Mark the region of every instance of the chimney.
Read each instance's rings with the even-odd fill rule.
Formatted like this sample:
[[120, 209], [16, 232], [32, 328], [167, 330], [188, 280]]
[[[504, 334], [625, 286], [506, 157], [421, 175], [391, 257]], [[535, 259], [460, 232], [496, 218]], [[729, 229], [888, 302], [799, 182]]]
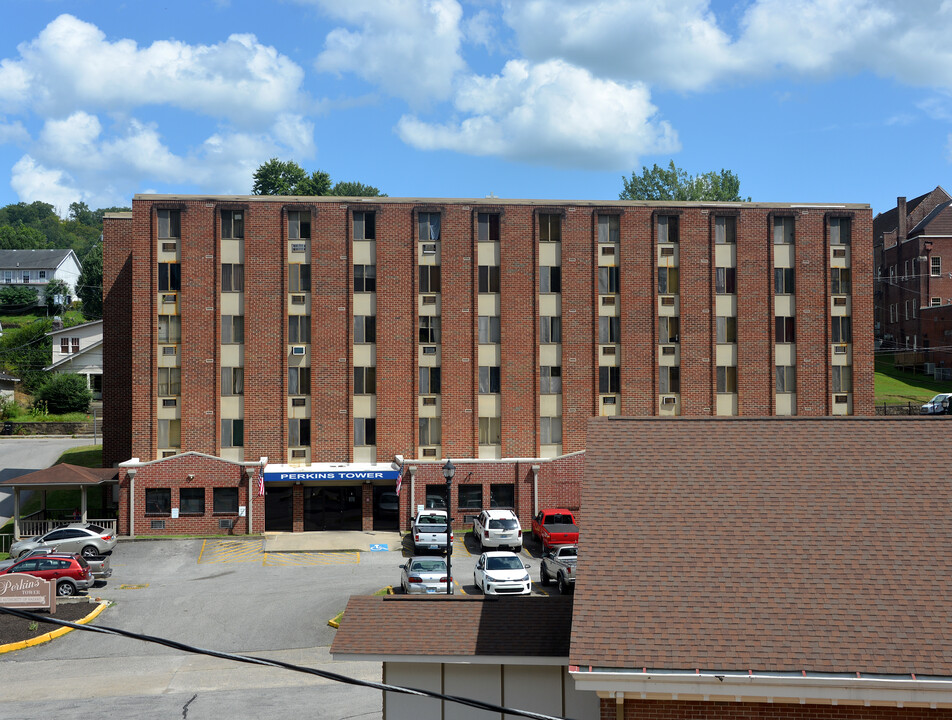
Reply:
[[898, 233], [897, 242], [901, 243], [907, 239], [907, 233], [908, 229], [907, 224], [906, 197], [902, 196], [903, 197], [897, 197]]

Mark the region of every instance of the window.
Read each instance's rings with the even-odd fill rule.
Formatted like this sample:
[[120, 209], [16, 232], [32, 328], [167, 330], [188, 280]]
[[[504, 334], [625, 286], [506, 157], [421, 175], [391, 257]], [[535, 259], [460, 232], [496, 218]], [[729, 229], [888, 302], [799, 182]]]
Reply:
[[498, 242], [499, 238], [500, 220], [499, 215], [486, 213], [477, 214], [478, 242]]
[[376, 394], [376, 367], [354, 367], [354, 395]]
[[288, 395], [306, 395], [310, 394], [311, 376], [311, 371], [309, 367], [292, 367], [288, 369]]
[[223, 448], [228, 447], [243, 447], [243, 419], [221, 419], [221, 445]]
[[715, 244], [736, 244], [736, 217], [732, 216], [723, 216], [721, 217], [715, 217]]
[[309, 292], [311, 288], [311, 267], [307, 264], [289, 264], [289, 291], [293, 293], [302, 292]]
[[22, 283], [30, 283], [31, 275], [29, 271], [22, 271]]
[[176, 448], [181, 446], [181, 421], [178, 419], [158, 419], [158, 446], [161, 448]]
[[500, 343], [500, 318], [497, 316], [478, 316], [478, 342], [481, 344]]
[[288, 211], [288, 237], [292, 240], [308, 239], [311, 235], [310, 211]]
[[540, 266], [540, 293], [561, 293], [561, 268], [558, 266]]
[[561, 343], [561, 317], [542, 316], [540, 319], [540, 343]]
[[796, 370], [795, 366], [776, 366], [776, 393], [796, 393]]
[[512, 483], [494, 483], [490, 485], [490, 508], [514, 508], [515, 485]]
[[482, 500], [483, 490], [482, 485], [458, 485], [458, 505], [459, 509], [471, 509], [482, 510]]
[[372, 343], [376, 342], [376, 316], [354, 316], [354, 343]]
[[620, 239], [620, 216], [616, 215], [598, 215], [598, 243], [617, 243]]
[[717, 294], [736, 294], [736, 268], [732, 267], [719, 267], [715, 269], [715, 290]]
[[599, 319], [599, 334], [598, 343], [603, 344], [616, 343], [620, 342], [620, 318], [611, 316], [601, 316]]
[[288, 342], [292, 344], [306, 344], [310, 342], [310, 316], [305, 315], [301, 316], [288, 316]]
[[419, 367], [419, 394], [440, 394], [441, 369], [439, 367]]
[[661, 317], [659, 320], [659, 343], [679, 343], [679, 317]]
[[852, 391], [851, 380], [851, 366], [832, 366], [832, 384], [834, 393], [848, 393]]
[[243, 395], [243, 367], [222, 367], [221, 372], [221, 394], [224, 396], [232, 396]]
[[829, 219], [830, 245], [846, 245], [851, 243], [851, 218], [833, 217]]
[[420, 316], [420, 322], [419, 339], [420, 343], [439, 343], [440, 339], [441, 321], [439, 316]]
[[851, 283], [851, 270], [847, 268], [831, 268], [831, 294], [846, 294], [850, 293]]
[[47, 271], [45, 270], [39, 270], [38, 273], [38, 278], [39, 280], [43, 280], [47, 279]]
[[158, 288], [159, 292], [178, 292], [180, 289], [180, 263], [158, 263]]
[[658, 267], [658, 290], [659, 294], [677, 294], [679, 291], [679, 272], [678, 268], [662, 267]]
[[737, 368], [734, 366], [717, 366], [716, 371], [716, 389], [717, 393], [737, 393], [737, 381], [736, 374]]
[[847, 316], [836, 316], [831, 318], [832, 322], [832, 342], [837, 343], [851, 343], [851, 317]]
[[775, 244], [794, 244], [794, 217], [786, 216], [788, 217], [774, 217], [773, 222], [773, 238]]
[[177, 344], [181, 342], [181, 329], [180, 316], [174, 315], [160, 315], [158, 318], [158, 343]]
[[61, 338], [61, 353], [66, 354], [75, 354], [79, 352], [80, 348], [80, 339], [76, 336], [71, 338]]
[[599, 368], [599, 394], [609, 394], [618, 393], [620, 389], [620, 368], [616, 366], [603, 366]]
[[421, 265], [419, 268], [419, 293], [436, 293], [440, 292], [440, 266], [436, 265]]
[[907, 300], [905, 301], [904, 302], [904, 315], [905, 315], [904, 319], [908, 320], [910, 316], [909, 309], [909, 301]]
[[542, 417], [540, 420], [540, 426], [541, 434], [540, 443], [544, 445], [551, 444], [560, 444], [562, 441], [562, 417]]
[[659, 368], [660, 372], [659, 381], [659, 391], [663, 394], [673, 394], [680, 393], [680, 367], [676, 366], [663, 366]]
[[478, 434], [479, 436], [478, 441], [478, 445], [501, 445], [501, 418], [493, 417], [479, 417], [478, 422], [479, 427]]
[[176, 239], [181, 237], [181, 212], [178, 210], [157, 210], [158, 234], [158, 239]]
[[478, 271], [478, 292], [483, 293], [498, 293], [500, 281], [499, 266], [479, 266]]
[[3, 270], [3, 282], [7, 284], [12, 284], [13, 280], [13, 270]]
[[375, 240], [375, 213], [371, 212], [354, 212], [354, 240]]
[[222, 344], [239, 344], [244, 342], [244, 317], [241, 315], [232, 316], [226, 315], [222, 317], [221, 340]]
[[941, 277], [941, 257], [935, 256], [930, 257], [930, 277]]
[[213, 488], [213, 513], [220, 514], [238, 514], [239, 491], [237, 487], [226, 487], [224, 488]]
[[614, 265], [609, 267], [598, 267], [598, 290], [599, 294], [610, 294], [619, 292], [619, 268]]
[[795, 343], [795, 317], [775, 316], [775, 343]]
[[301, 446], [310, 446], [310, 419], [291, 419], [288, 421], [289, 425], [288, 442], [290, 447]]
[[242, 264], [222, 264], [221, 268], [222, 274], [222, 284], [221, 288], [222, 292], [244, 292], [244, 269]]
[[180, 494], [180, 514], [202, 515], [205, 511], [205, 488], [180, 488], [179, 492]]
[[479, 376], [479, 394], [494, 394], [500, 392], [500, 368], [497, 366], [480, 366], [478, 370]]
[[375, 265], [354, 265], [354, 292], [376, 292], [376, 269]]
[[421, 446], [426, 445], [438, 445], [441, 441], [441, 430], [439, 418], [419, 418], [419, 443]]
[[562, 392], [562, 377], [561, 366], [542, 366], [540, 372], [540, 394], [558, 394]]
[[419, 240], [424, 241], [436, 241], [440, 240], [440, 223], [441, 217], [439, 213], [428, 213], [424, 212], [419, 214], [418, 218]]
[[937, 307], [941, 306], [941, 298], [939, 297], [934, 297], [930, 299], [930, 306], [933, 307]]
[[145, 510], [146, 514], [170, 514], [171, 510], [171, 490], [167, 488], [156, 489], [150, 488], [146, 488], [145, 493]]
[[158, 368], [157, 379], [158, 397], [172, 397], [181, 395], [181, 368], [164, 368]]
[[909, 262], [907, 259], [904, 263], [904, 270], [902, 278], [902, 280], [906, 280], [909, 276]]
[[718, 344], [737, 343], [736, 321], [736, 317], [730, 316], [717, 316], [715, 320], [716, 330], [716, 341]]
[[561, 216], [558, 214], [548, 214], [544, 213], [539, 215], [539, 237], [541, 242], [561, 242]]
[[657, 221], [658, 243], [675, 243], [679, 242], [679, 216], [658, 216]]
[[244, 237], [243, 224], [243, 211], [221, 211], [222, 235], [222, 239], [240, 239]]
[[775, 294], [779, 295], [790, 294], [794, 294], [795, 290], [794, 283], [794, 268], [774, 268]]

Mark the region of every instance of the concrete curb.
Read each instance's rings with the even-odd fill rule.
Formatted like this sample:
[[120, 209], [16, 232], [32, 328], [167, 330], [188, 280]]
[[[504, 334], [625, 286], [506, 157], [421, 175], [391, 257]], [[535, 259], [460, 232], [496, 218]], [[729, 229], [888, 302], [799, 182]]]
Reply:
[[[24, 641], [0, 645], [0, 654], [2, 654], [42, 644], [50, 641], [55, 638], [60, 637], [75, 629], [68, 627], [60, 627], [50, 632]], [[105, 610], [109, 603], [104, 601], [98, 603], [96, 608], [90, 613], [81, 619], [76, 621], [79, 624], [85, 624], [94, 619]]]

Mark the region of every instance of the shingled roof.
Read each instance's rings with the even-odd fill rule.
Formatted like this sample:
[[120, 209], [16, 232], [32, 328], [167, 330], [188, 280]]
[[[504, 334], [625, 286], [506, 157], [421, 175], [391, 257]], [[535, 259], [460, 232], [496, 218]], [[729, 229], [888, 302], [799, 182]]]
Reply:
[[570, 657], [572, 664], [605, 668], [705, 671], [910, 674], [952, 677], [952, 595], [948, 591], [952, 568], [952, 470], [932, 449], [949, 447], [952, 418], [593, 418], [588, 427], [582, 514], [586, 521], [582, 534]]
[[333, 655], [357, 655], [385, 659], [432, 657], [435, 662], [451, 657], [463, 657], [473, 661], [514, 657], [553, 658], [563, 665], [568, 657], [572, 610], [572, 597], [509, 597], [489, 598], [461, 595], [435, 597], [394, 595], [390, 596], [355, 596], [350, 599], [331, 648]]
[[0, 253], [0, 268], [45, 269], [58, 267], [73, 251], [69, 249], [51, 249], [35, 250], [13, 249], [2, 249]]
[[119, 470], [115, 468], [91, 468], [65, 463], [61, 463], [48, 468], [0, 481], [0, 485], [13, 486], [38, 486], [61, 485], [77, 486], [84, 485], [95, 485], [117, 479]]

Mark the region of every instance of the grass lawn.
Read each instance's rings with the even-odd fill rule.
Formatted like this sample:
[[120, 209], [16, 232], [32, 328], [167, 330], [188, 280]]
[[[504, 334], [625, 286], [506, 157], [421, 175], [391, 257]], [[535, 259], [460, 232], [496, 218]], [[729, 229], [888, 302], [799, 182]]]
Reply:
[[[0, 315], [0, 322], [4, 328], [23, 327], [39, 320], [45, 320], [50, 317], [47, 313], [45, 306], [41, 308], [37, 308], [35, 313], [16, 315]], [[68, 310], [60, 315], [63, 319], [65, 324], [72, 326], [86, 322], [81, 312], [77, 310]]]
[[907, 404], [920, 405], [927, 401], [939, 392], [952, 392], [952, 382], [946, 381], [936, 381], [931, 376], [900, 370], [893, 367], [891, 358], [876, 359], [875, 372], [875, 401], [877, 405], [890, 404], [888, 405]]

